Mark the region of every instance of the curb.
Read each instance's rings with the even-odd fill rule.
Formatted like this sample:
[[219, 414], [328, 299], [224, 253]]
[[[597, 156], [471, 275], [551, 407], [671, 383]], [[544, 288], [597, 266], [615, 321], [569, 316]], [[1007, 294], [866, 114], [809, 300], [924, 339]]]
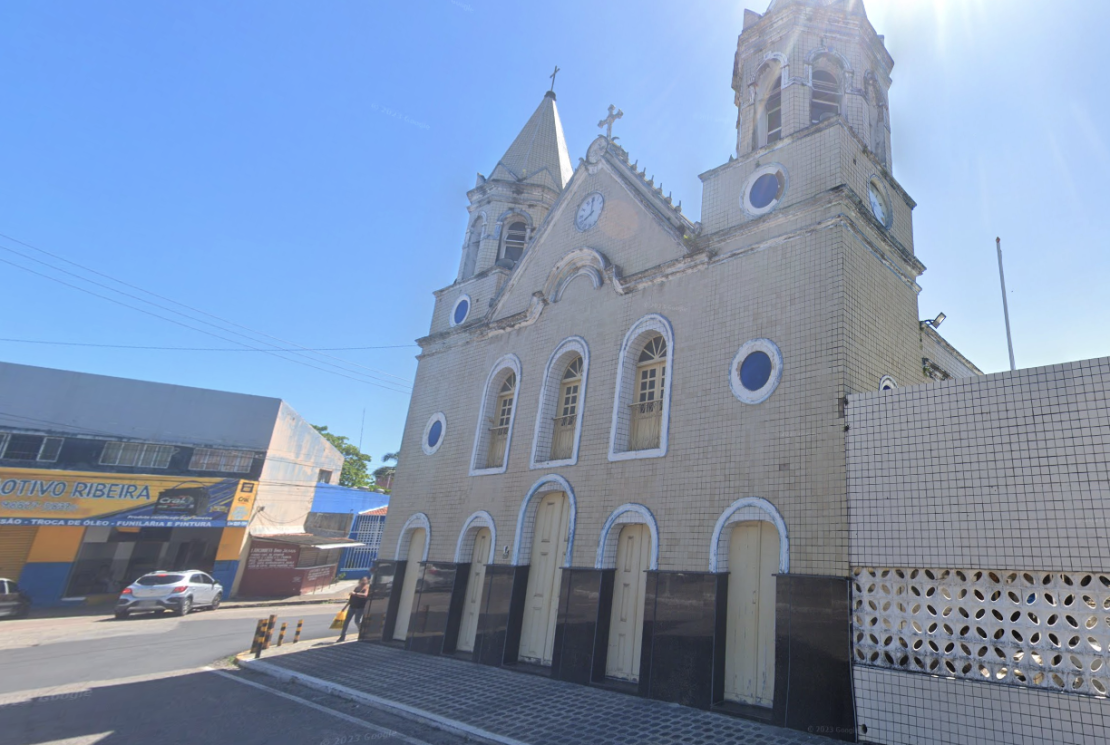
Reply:
[[316, 677], [291, 671], [260, 659], [248, 658], [249, 652], [235, 656], [235, 664], [244, 669], [266, 675], [286, 683], [293, 683], [346, 700], [390, 713], [411, 721], [459, 736], [480, 739], [505, 745], [529, 745], [522, 741], [504, 736], [403, 704], [385, 699]]

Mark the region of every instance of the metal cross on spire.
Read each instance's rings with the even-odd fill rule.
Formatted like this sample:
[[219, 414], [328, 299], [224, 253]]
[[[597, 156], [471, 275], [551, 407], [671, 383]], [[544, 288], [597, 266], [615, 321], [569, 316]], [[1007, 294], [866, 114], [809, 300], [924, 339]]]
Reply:
[[623, 117], [623, 111], [617, 109], [614, 105], [610, 104], [608, 108], [608, 116], [599, 122], [598, 127], [606, 129], [606, 136], [610, 141], [613, 139], [611, 135], [613, 123], [617, 120]]
[[557, 74], [561, 69], [556, 65], [554, 71], [550, 77], [552, 81], [551, 86], [548, 92], [553, 92], [554, 82], [555, 84], [555, 78]]

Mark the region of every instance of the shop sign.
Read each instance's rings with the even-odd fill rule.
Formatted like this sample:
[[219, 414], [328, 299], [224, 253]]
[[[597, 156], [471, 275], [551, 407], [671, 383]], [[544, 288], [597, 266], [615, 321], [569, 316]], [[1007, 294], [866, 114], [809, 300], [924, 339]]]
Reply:
[[257, 488], [257, 482], [235, 479], [184, 479], [178, 476], [114, 474], [36, 469], [0, 469], [0, 525], [118, 526], [123, 527], [245, 527], [250, 519]]
[[295, 568], [299, 552], [298, 547], [252, 546], [248, 556], [247, 568], [263, 570], [274, 569], [291, 569]]

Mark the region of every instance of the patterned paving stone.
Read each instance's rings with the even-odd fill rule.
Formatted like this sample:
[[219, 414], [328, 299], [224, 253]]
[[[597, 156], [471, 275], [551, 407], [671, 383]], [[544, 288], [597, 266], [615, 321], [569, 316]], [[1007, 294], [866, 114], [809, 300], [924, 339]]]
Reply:
[[321, 679], [533, 745], [561, 745], [565, 743], [612, 743], [634, 745], [829, 745], [834, 742], [826, 738], [667, 703], [443, 657], [416, 654], [367, 642], [310, 649], [266, 658], [267, 663]]

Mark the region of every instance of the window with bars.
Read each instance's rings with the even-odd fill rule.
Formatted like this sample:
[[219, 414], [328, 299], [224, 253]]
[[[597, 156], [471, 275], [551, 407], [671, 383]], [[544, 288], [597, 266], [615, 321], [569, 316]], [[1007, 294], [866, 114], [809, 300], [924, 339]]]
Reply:
[[226, 472], [249, 472], [253, 466], [254, 453], [249, 451], [222, 450], [198, 448], [194, 452], [189, 466], [190, 470]]
[[175, 448], [171, 446], [147, 443], [127, 442], [109, 442], [104, 445], [99, 464], [106, 465], [163, 469], [168, 467]]
[[665, 383], [667, 348], [665, 339], [660, 335], [656, 335], [647, 341], [637, 360], [635, 401], [632, 405], [629, 450], [641, 450], [658, 448], [660, 444], [663, 396]]
[[497, 399], [494, 418], [489, 432], [490, 436], [486, 467], [491, 468], [499, 467], [503, 464], [507, 442], [508, 432], [512, 417], [515, 395], [516, 377], [514, 373], [510, 373], [500, 388]]
[[523, 221], [515, 221], [507, 227], [504, 244], [503, 256], [510, 261], [515, 262], [521, 258], [527, 241], [527, 224]]
[[39, 435], [8, 433], [0, 433], [0, 455], [3, 459], [45, 462], [57, 462], [64, 438]]
[[812, 72], [811, 123], [815, 124], [839, 115], [840, 111], [840, 92], [839, 83], [835, 75], [828, 71], [819, 69]]
[[582, 382], [583, 360], [581, 356], [577, 356], [568, 365], [562, 376], [559, 401], [558, 415], [554, 420], [551, 449], [551, 460], [562, 460], [572, 457], [577, 420], [580, 388]]

